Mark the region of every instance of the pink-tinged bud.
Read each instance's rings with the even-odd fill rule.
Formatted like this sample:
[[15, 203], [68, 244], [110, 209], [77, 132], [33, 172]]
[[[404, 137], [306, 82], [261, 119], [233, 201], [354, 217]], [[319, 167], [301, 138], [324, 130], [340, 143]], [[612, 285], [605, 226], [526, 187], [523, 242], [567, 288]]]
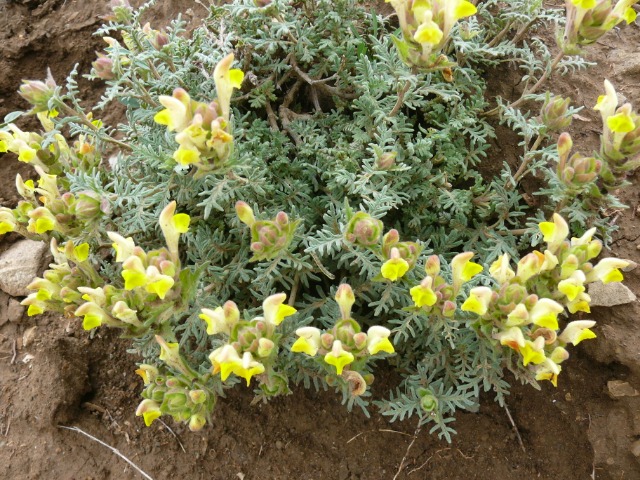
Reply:
[[320, 338], [321, 346], [325, 349], [331, 349], [332, 346], [334, 341], [334, 336], [329, 333], [325, 333], [320, 336]]
[[287, 226], [289, 222], [289, 218], [287, 214], [285, 212], [281, 211], [277, 213], [275, 220], [277, 224], [283, 227]]
[[335, 295], [335, 299], [339, 306], [341, 313], [341, 318], [344, 320], [351, 318], [351, 309], [355, 301], [355, 296], [352, 289], [350, 285], [345, 283], [340, 285]]
[[573, 147], [573, 143], [571, 137], [568, 133], [564, 132], [559, 136], [557, 144], [557, 148], [559, 156], [566, 157], [569, 153]]
[[445, 301], [443, 305], [442, 312], [445, 317], [453, 317], [456, 311], [457, 307], [455, 303], [451, 301], [447, 300], [448, 301]]
[[161, 50], [169, 41], [168, 37], [165, 33], [151, 28], [149, 23], [146, 23], [143, 27], [143, 32], [147, 37], [152, 46], [157, 50]]
[[128, 23], [132, 18], [132, 14], [133, 10], [131, 6], [127, 0], [111, 0], [110, 5], [114, 14], [105, 18], [115, 20], [119, 22]]
[[359, 332], [353, 335], [353, 341], [356, 348], [356, 349], [360, 350], [366, 346], [367, 342], [367, 334], [363, 332]]
[[193, 390], [189, 391], [189, 397], [191, 401], [195, 404], [200, 404], [204, 403], [207, 399], [207, 395], [205, 391], [199, 389], [197, 390]]
[[385, 171], [391, 169], [395, 163], [395, 159], [397, 155], [397, 152], [386, 152], [379, 156], [376, 160], [375, 167], [379, 170]]
[[384, 235], [382, 240], [383, 246], [383, 252], [387, 257], [392, 247], [398, 243], [400, 239], [399, 233], [396, 229], [392, 229]]
[[111, 80], [115, 78], [113, 70], [113, 61], [108, 57], [102, 54], [98, 53], [98, 57], [96, 61], [92, 62], [92, 65], [95, 71], [96, 76], [104, 80]]
[[379, 242], [383, 227], [383, 223], [379, 220], [375, 219], [365, 212], [360, 211], [355, 213], [347, 225], [345, 232], [345, 239], [350, 242], [365, 247], [371, 247], [375, 245]]
[[428, 276], [434, 277], [439, 274], [440, 270], [440, 261], [438, 255], [432, 255], [427, 258], [425, 265], [425, 270]]
[[265, 245], [261, 242], [252, 242], [250, 246], [251, 251], [252, 251], [255, 253], [260, 253], [264, 251], [265, 247]]
[[252, 210], [247, 203], [242, 201], [236, 202], [235, 209], [239, 219], [248, 226], [251, 227], [255, 222], [255, 218]]
[[50, 100], [54, 95], [57, 86], [51, 74], [50, 70], [48, 70], [47, 78], [45, 82], [34, 80], [23, 80], [23, 82], [18, 93], [33, 106], [35, 112], [45, 111], [49, 110], [48, 104]]
[[103, 214], [101, 207], [101, 199], [96, 193], [89, 191], [85, 191], [77, 195], [77, 200], [74, 205], [73, 212], [79, 219], [88, 220], [95, 219]]
[[273, 341], [267, 338], [260, 338], [258, 341], [257, 356], [264, 358], [269, 357], [272, 353], [275, 347], [275, 345]]

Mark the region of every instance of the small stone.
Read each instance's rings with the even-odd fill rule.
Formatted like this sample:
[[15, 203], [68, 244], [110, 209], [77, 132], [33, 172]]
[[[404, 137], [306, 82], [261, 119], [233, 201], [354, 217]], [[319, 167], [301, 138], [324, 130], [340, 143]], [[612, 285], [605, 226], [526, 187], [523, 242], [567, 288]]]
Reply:
[[635, 457], [640, 458], [640, 440], [637, 440], [631, 445], [630, 450], [631, 452]]
[[565, 399], [567, 402], [571, 402], [572, 401], [572, 397], [570, 393], [569, 392], [565, 394]]
[[276, 448], [280, 450], [282, 449], [284, 445], [282, 444], [284, 443], [279, 440], [278, 439], [275, 443]]
[[22, 343], [24, 347], [28, 347], [33, 341], [35, 338], [35, 334], [37, 327], [38, 326], [32, 326], [24, 332], [22, 339]]
[[48, 249], [47, 243], [39, 242], [25, 239], [16, 243], [0, 255], [0, 289], [14, 297], [26, 296], [32, 293], [26, 287], [38, 274], [41, 266], [43, 262], [43, 258]]
[[632, 387], [629, 383], [621, 380], [612, 380], [607, 382], [607, 386], [609, 395], [613, 398], [628, 397], [634, 397], [640, 395], [636, 389]]
[[25, 312], [25, 308], [18, 300], [11, 298], [8, 303], [7, 312], [8, 320], [14, 323], [20, 323]]
[[630, 303], [636, 301], [636, 295], [627, 287], [621, 283], [617, 282], [605, 284], [599, 282], [595, 282], [588, 285], [588, 293], [591, 298], [590, 306], [598, 306], [608, 307]]

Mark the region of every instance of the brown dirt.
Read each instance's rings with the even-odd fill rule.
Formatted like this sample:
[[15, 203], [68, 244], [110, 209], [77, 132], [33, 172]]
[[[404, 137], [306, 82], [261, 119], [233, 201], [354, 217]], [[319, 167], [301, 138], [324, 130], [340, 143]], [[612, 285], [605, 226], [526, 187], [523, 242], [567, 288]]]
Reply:
[[[594, 309], [592, 317], [598, 321], [598, 339], [576, 349], [563, 371], [558, 389], [546, 384], [541, 392], [516, 384], [507, 404], [523, 440], [523, 452], [505, 411], [486, 396], [479, 413], [459, 413], [455, 426], [459, 432], [450, 446], [421, 431], [415, 436], [415, 422], [389, 424], [375, 413], [370, 420], [357, 411], [349, 415], [333, 393], [295, 390], [293, 395], [268, 404], [251, 406], [251, 391], [241, 390], [218, 402], [213, 425], [196, 435], [177, 424], [156, 422], [148, 429], [134, 414], [142, 384], [134, 373], [136, 357], [126, 352], [127, 342], [104, 330], [90, 337], [75, 321], [46, 316], [29, 318], [7, 317], [8, 297], [0, 292], [0, 469], [6, 479], [131, 479], [143, 477], [108, 449], [76, 432], [62, 429], [60, 425], [77, 427], [117, 449], [155, 479], [181, 478], [245, 479], [392, 479], [433, 479], [640, 479], [640, 465], [629, 449], [640, 437], [640, 397], [609, 398], [606, 382], [624, 379], [640, 391], [640, 306], [636, 303], [614, 309]], [[91, 36], [107, 6], [101, 1], [61, 0], [0, 2], [0, 71], [0, 115], [27, 107], [15, 93], [22, 78], [43, 78], [49, 65], [56, 79], [63, 79], [74, 64], [80, 62], [80, 71], [86, 72], [102, 40]], [[640, 106], [640, 29], [635, 25], [610, 35], [588, 51], [591, 59], [600, 62], [596, 68], [553, 83], [554, 90], [571, 95], [576, 103], [592, 106], [602, 88], [602, 79], [608, 77], [628, 100]], [[640, 221], [635, 213], [640, 198], [637, 175], [622, 197], [632, 208], [617, 214], [618, 234], [611, 253], [640, 262]], [[12, 185], [16, 173], [30, 175], [30, 168], [6, 156], [0, 159], [0, 204], [11, 205], [18, 201]], [[600, 119], [587, 108], [573, 127], [574, 142], [586, 153], [596, 141]], [[158, 6], [155, 21], [162, 23], [180, 11], [203, 8], [192, 1], [182, 0]], [[627, 274], [627, 286], [640, 295], [640, 269]], [[395, 381], [384, 371], [373, 386], [376, 395]], [[89, 100], [99, 97], [99, 85], [86, 89]], [[36, 326], [32, 339], [22, 338], [27, 330]]]

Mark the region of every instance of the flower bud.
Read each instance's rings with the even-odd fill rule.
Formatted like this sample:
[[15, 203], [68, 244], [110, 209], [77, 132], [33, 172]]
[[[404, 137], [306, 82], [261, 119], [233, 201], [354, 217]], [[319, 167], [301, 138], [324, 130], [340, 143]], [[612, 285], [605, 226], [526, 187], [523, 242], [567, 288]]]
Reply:
[[440, 270], [440, 261], [438, 255], [430, 255], [425, 263], [425, 270], [428, 276], [434, 277], [439, 274]]
[[566, 129], [571, 125], [572, 120], [572, 116], [567, 114], [571, 101], [570, 97], [565, 99], [560, 96], [551, 96], [548, 92], [541, 110], [541, 119], [543, 124], [551, 131], [558, 131]]
[[262, 338], [258, 339], [258, 343], [257, 356], [264, 358], [269, 357], [272, 353], [275, 347], [275, 345], [273, 341], [267, 338]]
[[115, 75], [113, 69], [114, 65], [112, 59], [102, 54], [98, 53], [98, 57], [96, 61], [92, 62], [92, 67], [94, 68], [96, 76], [104, 80], [111, 80], [115, 78]]
[[320, 338], [321, 346], [325, 349], [330, 349], [334, 341], [335, 336], [329, 333], [325, 333], [320, 336]]
[[335, 295], [335, 299], [339, 306], [341, 314], [341, 318], [344, 320], [351, 318], [351, 309], [355, 302], [355, 296], [352, 289], [350, 285], [345, 283], [340, 285]]
[[453, 317], [456, 311], [457, 307], [457, 305], [452, 301], [448, 300], [443, 303], [442, 312], [443, 315], [448, 318]]
[[189, 427], [190, 431], [194, 432], [202, 430], [202, 428], [206, 425], [206, 421], [205, 417], [199, 414], [195, 414], [190, 417], [189, 422]]
[[431, 390], [423, 388], [418, 389], [418, 395], [420, 398], [420, 405], [423, 410], [428, 413], [434, 413], [438, 408], [438, 401], [437, 399]]
[[239, 219], [248, 226], [251, 227], [255, 222], [255, 218], [252, 210], [247, 203], [241, 201], [237, 201], [235, 207], [235, 209]]
[[379, 170], [385, 171], [391, 169], [395, 163], [395, 159], [397, 155], [397, 152], [386, 152], [376, 158], [375, 167]]
[[33, 112], [45, 112], [49, 110], [49, 102], [55, 94], [55, 90], [57, 86], [49, 69], [46, 81], [45, 82], [34, 80], [23, 80], [23, 82], [18, 93], [34, 107]]
[[382, 221], [375, 219], [368, 214], [360, 211], [355, 213], [347, 225], [345, 233], [345, 240], [363, 247], [370, 247], [377, 244], [379, 242], [383, 227]]

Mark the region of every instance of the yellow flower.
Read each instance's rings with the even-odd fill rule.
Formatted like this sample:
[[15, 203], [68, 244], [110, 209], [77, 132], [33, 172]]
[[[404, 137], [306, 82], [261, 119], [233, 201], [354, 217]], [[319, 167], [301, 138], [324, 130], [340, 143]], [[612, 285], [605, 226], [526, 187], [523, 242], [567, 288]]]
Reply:
[[123, 264], [123, 269], [121, 275], [125, 281], [125, 290], [132, 290], [135, 288], [145, 286], [147, 282], [147, 277], [143, 263], [139, 257], [133, 255], [127, 258]]
[[150, 426], [155, 419], [159, 418], [162, 414], [159, 405], [154, 400], [146, 399], [141, 402], [136, 411], [136, 416], [143, 416], [144, 421], [146, 426]]
[[497, 280], [499, 284], [503, 284], [507, 282], [515, 276], [515, 272], [510, 268], [510, 258], [508, 254], [504, 253], [494, 262], [492, 264], [489, 269], [489, 272], [493, 278]]
[[159, 218], [159, 223], [167, 244], [168, 249], [171, 254], [174, 261], [177, 261], [178, 255], [178, 246], [180, 234], [187, 232], [190, 224], [190, 218], [188, 214], [181, 213], [175, 214], [176, 206], [176, 202], [172, 200], [162, 211]]
[[224, 119], [228, 122], [230, 111], [230, 102], [232, 94], [234, 88], [239, 89], [244, 79], [244, 73], [238, 69], [229, 69], [234, 60], [234, 55], [231, 53], [218, 62], [214, 70], [214, 79], [218, 99], [218, 103], [222, 111]]
[[227, 344], [217, 349], [210, 354], [209, 358], [213, 366], [213, 374], [220, 372], [222, 381], [225, 381], [229, 376], [232, 373], [238, 368], [242, 367], [242, 360], [235, 349], [232, 345]]
[[467, 282], [476, 275], [483, 271], [483, 267], [480, 265], [470, 261], [474, 254], [473, 252], [464, 252], [453, 257], [451, 264], [454, 290], [457, 294], [461, 285]]
[[530, 323], [529, 318], [529, 313], [525, 305], [521, 303], [519, 304], [508, 314], [507, 319], [506, 326], [516, 326]]
[[500, 331], [492, 336], [499, 341], [500, 341], [501, 345], [507, 346], [518, 352], [520, 348], [525, 346], [525, 340], [522, 331], [519, 327], [514, 326], [506, 330]]
[[415, 33], [413, 37], [416, 42], [421, 43], [428, 43], [433, 45], [437, 45], [441, 41], [443, 37], [443, 32], [437, 24], [431, 20], [431, 15], [429, 14], [427, 20], [419, 26]]
[[263, 302], [264, 319], [273, 325], [278, 325], [282, 322], [284, 318], [294, 314], [298, 311], [294, 307], [284, 304], [287, 294], [282, 293], [268, 296]]
[[436, 303], [438, 298], [435, 293], [431, 288], [433, 279], [428, 276], [418, 285], [410, 289], [410, 293], [416, 307], [420, 308], [424, 306], [432, 306]]
[[131, 237], [127, 237], [126, 239], [117, 233], [113, 232], [107, 232], [108, 237], [114, 242], [112, 245], [116, 253], [116, 262], [123, 262], [131, 256], [136, 245]]
[[392, 258], [386, 261], [381, 267], [381, 273], [383, 277], [387, 279], [392, 281], [396, 281], [403, 276], [404, 276], [409, 269], [409, 265], [407, 261], [399, 257], [397, 258]]
[[252, 376], [261, 374], [266, 370], [263, 364], [254, 360], [250, 352], [245, 352], [242, 358], [242, 363], [234, 368], [234, 373], [239, 376], [246, 380], [248, 387], [250, 384], [250, 380]]
[[75, 316], [84, 316], [83, 323], [83, 329], [90, 330], [99, 326], [109, 317], [100, 306], [93, 302], [86, 302], [73, 312]]
[[367, 349], [370, 355], [374, 355], [381, 351], [391, 354], [395, 352], [394, 348], [389, 339], [391, 331], [385, 327], [379, 326], [371, 326], [367, 332]]
[[335, 340], [332, 346], [332, 350], [325, 355], [324, 360], [327, 364], [334, 366], [338, 375], [341, 375], [344, 367], [354, 361], [354, 357], [351, 353], [346, 351], [343, 349], [341, 341]]
[[631, 265], [630, 261], [614, 258], [602, 258], [587, 276], [587, 281], [592, 282], [599, 280], [605, 284], [613, 282], [619, 282], [623, 280], [623, 276], [619, 269], [623, 269]]
[[531, 322], [540, 327], [547, 328], [551, 330], [558, 330], [558, 323], [557, 318], [558, 314], [564, 311], [564, 307], [558, 303], [548, 298], [540, 298], [530, 311], [530, 316]]
[[543, 337], [538, 337], [532, 342], [525, 339], [525, 345], [521, 347], [519, 351], [522, 356], [523, 361], [523, 365], [526, 366], [530, 363], [539, 364], [545, 361], [546, 357], [544, 353], [544, 347], [545, 343]]
[[469, 296], [462, 305], [461, 308], [464, 311], [469, 311], [481, 316], [485, 315], [487, 312], [493, 296], [493, 291], [488, 287], [483, 286], [479, 287], [471, 288]]
[[575, 300], [577, 296], [581, 293], [585, 291], [584, 283], [586, 280], [584, 273], [580, 270], [576, 270], [569, 278], [563, 280], [558, 283], [558, 289], [561, 293], [565, 294], [567, 298], [571, 301]]
[[300, 336], [294, 343], [291, 348], [291, 352], [302, 352], [309, 356], [315, 356], [321, 344], [320, 341], [321, 332], [318, 328], [306, 326], [308, 327], [302, 327], [296, 330], [296, 335]]
[[591, 320], [580, 320], [576, 321], [573, 321], [568, 324], [562, 334], [558, 336], [559, 340], [566, 343], [572, 343], [573, 345], [577, 345], [582, 341], [588, 339], [596, 338], [596, 334], [589, 328], [595, 326], [596, 322]]
[[146, 364], [139, 364], [140, 368], [134, 371], [143, 379], [144, 384], [147, 385], [151, 384], [159, 373], [158, 369], [152, 365]]
[[571, 3], [575, 6], [584, 10], [588, 10], [593, 8], [597, 5], [597, 0], [571, 0]]
[[166, 108], [154, 115], [154, 121], [159, 124], [167, 126], [169, 131], [182, 131], [188, 124], [191, 119], [191, 100], [187, 92], [180, 88], [174, 89], [173, 96], [160, 96], [159, 101]]
[[153, 293], [163, 300], [168, 292], [174, 284], [174, 279], [169, 276], [160, 274], [155, 266], [150, 266], [147, 270], [147, 282], [144, 289], [149, 293]]
[[558, 214], [554, 212], [553, 217], [553, 222], [541, 222], [539, 225], [540, 230], [543, 235], [544, 242], [547, 242], [550, 253], [555, 253], [560, 246], [565, 240], [569, 233], [569, 227], [565, 220]]
[[627, 133], [633, 131], [636, 127], [635, 123], [630, 115], [624, 112], [621, 112], [617, 114], [607, 118], [607, 125], [612, 132], [619, 133]]
[[582, 292], [577, 295], [575, 299], [567, 303], [567, 308], [570, 313], [575, 313], [579, 311], [590, 313], [590, 306], [591, 298], [587, 293]]

